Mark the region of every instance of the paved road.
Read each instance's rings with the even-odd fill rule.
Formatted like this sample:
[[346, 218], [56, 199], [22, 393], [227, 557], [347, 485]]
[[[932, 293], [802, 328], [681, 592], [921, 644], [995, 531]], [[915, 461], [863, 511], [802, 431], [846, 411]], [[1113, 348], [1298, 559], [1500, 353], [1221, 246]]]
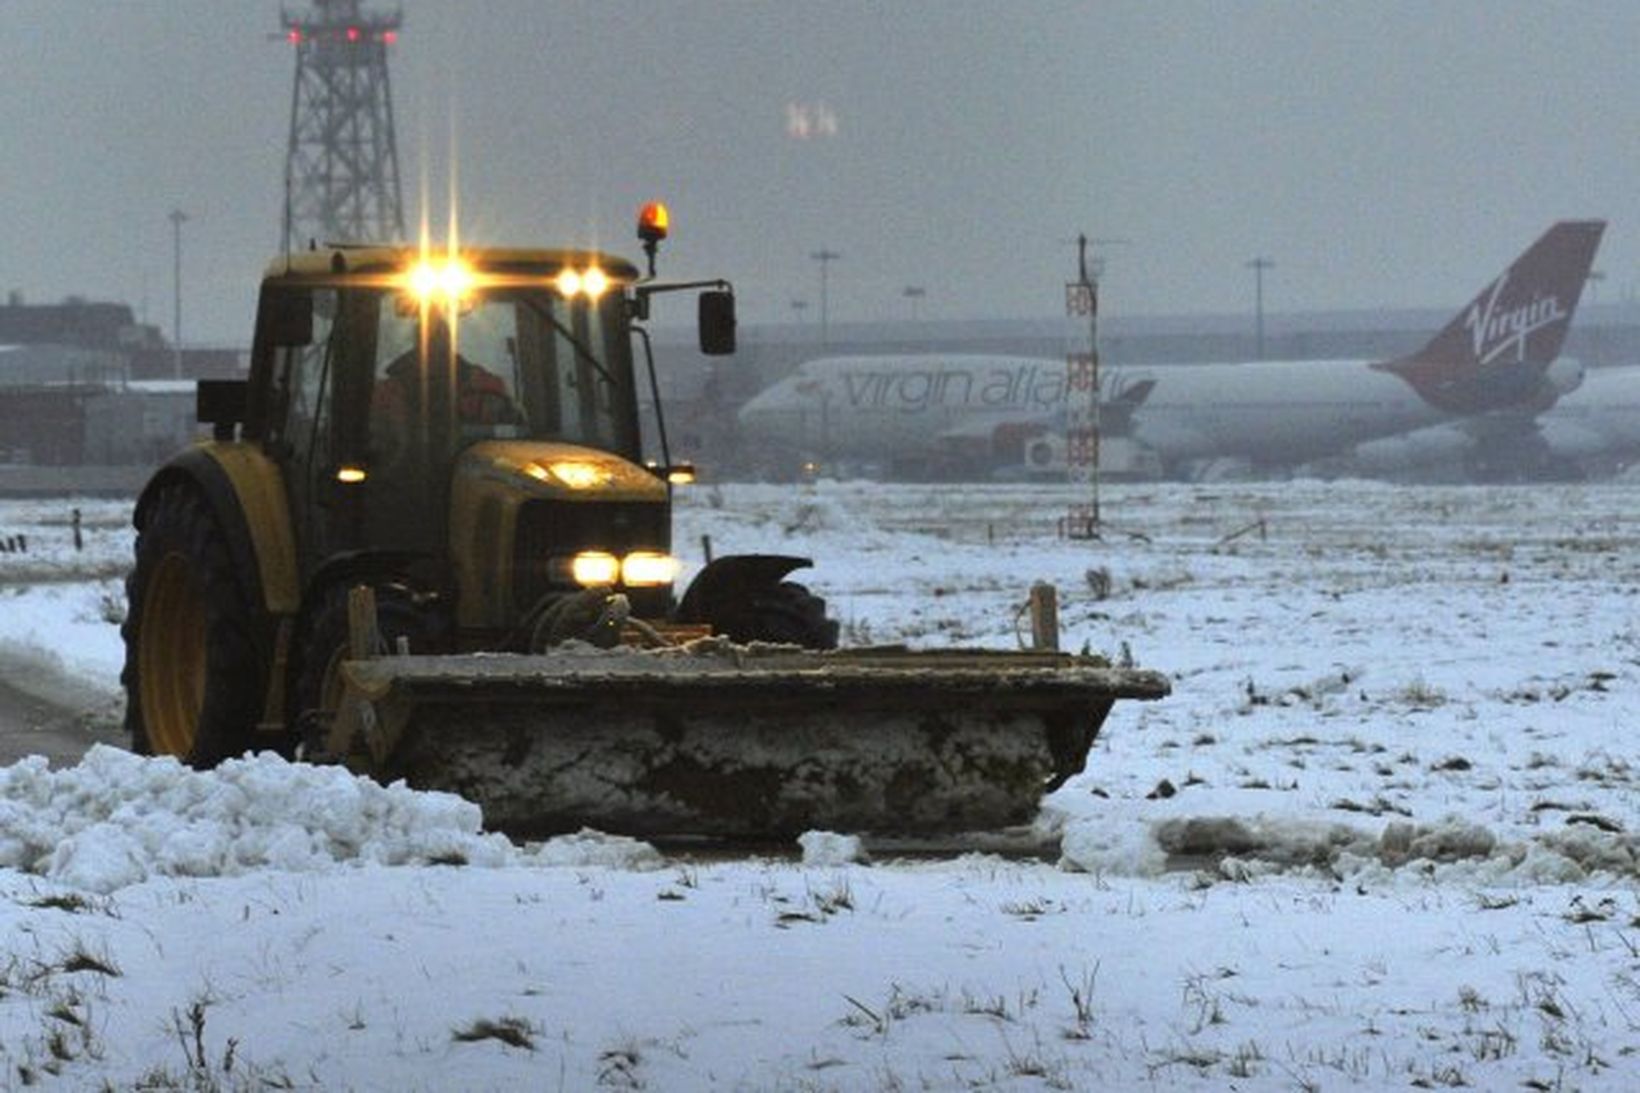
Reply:
[[20, 689], [6, 675], [16, 668], [12, 665], [0, 665], [0, 766], [7, 766], [28, 755], [44, 754], [54, 767], [73, 766], [94, 743], [124, 744], [120, 723], [122, 706], [99, 696], [88, 696], [80, 700], [64, 695], [52, 700], [39, 698]]

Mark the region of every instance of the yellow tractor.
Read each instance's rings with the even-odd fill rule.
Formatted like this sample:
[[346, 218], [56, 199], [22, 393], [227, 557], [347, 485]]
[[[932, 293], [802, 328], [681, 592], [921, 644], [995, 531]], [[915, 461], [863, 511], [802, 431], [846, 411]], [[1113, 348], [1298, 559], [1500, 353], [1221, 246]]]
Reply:
[[139, 498], [125, 637], [126, 725], [136, 752], [176, 756], [200, 768], [261, 747], [475, 798], [493, 827], [532, 833], [591, 825], [617, 831], [768, 837], [815, 827], [915, 835], [997, 827], [1029, 820], [1043, 791], [1082, 769], [1090, 743], [1115, 698], [1164, 695], [1162, 677], [1056, 653], [842, 651], [822, 601], [788, 577], [809, 560], [779, 555], [729, 556], [708, 563], [680, 598], [670, 535], [671, 493], [694, 469], [672, 461], [660, 422], [658, 459], [643, 456], [639, 395], [661, 404], [645, 321], [658, 294], [696, 291], [701, 351], [734, 352], [733, 289], [723, 281], [667, 283], [653, 277], [665, 210], [649, 206], [639, 224], [649, 270], [595, 251], [328, 246], [277, 258], [262, 281], [248, 380], [199, 383], [199, 416], [214, 434], [157, 470]]

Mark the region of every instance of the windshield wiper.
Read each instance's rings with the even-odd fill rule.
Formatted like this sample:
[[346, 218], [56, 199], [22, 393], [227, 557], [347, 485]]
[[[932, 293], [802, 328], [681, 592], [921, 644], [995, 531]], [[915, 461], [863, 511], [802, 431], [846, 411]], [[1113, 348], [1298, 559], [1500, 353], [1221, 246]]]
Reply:
[[572, 331], [561, 322], [551, 311], [531, 296], [525, 295], [520, 298], [570, 344], [577, 356], [592, 366], [610, 387], [620, 387], [617, 379], [575, 335]]

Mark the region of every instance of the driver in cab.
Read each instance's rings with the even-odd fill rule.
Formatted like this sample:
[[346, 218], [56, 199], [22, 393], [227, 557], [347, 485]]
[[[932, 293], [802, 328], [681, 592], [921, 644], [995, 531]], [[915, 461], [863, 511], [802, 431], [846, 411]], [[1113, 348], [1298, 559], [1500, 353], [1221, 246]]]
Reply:
[[[412, 427], [422, 406], [422, 355], [419, 343], [392, 359], [378, 377], [371, 396], [370, 429], [373, 442], [385, 463], [392, 465], [402, 461], [412, 442]], [[455, 359], [454, 410], [459, 426], [487, 427], [524, 424], [524, 418], [500, 374], [458, 353]], [[448, 358], [452, 341], [447, 323], [439, 317], [430, 322], [427, 338], [428, 380], [442, 373], [435, 363]]]

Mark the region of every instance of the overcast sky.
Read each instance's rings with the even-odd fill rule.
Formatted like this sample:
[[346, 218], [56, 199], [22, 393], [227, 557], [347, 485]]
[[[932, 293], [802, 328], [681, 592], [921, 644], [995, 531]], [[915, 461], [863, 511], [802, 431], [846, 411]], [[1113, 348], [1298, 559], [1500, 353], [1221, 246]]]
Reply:
[[[1127, 241], [1107, 247], [1106, 313], [1251, 312], [1253, 256], [1270, 257], [1265, 294], [1269, 310], [1460, 305], [1555, 218], [1606, 217], [1601, 299], [1640, 292], [1639, 4], [1467, 0], [1443, 3], [1095, 2], [548, 2], [544, 0], [404, 0], [405, 27], [391, 58], [401, 160], [413, 220], [426, 189], [442, 222], [453, 130], [465, 237], [517, 244], [598, 244], [637, 257], [631, 218], [643, 200], [666, 198], [675, 218], [661, 273], [733, 279], [746, 321], [789, 321], [797, 298], [818, 315], [818, 248], [831, 249], [832, 321], [908, 317], [907, 285], [923, 286], [925, 318], [1045, 317], [1060, 310], [1076, 232]], [[171, 332], [173, 207], [184, 209], [184, 338], [189, 342], [246, 343], [257, 277], [278, 245], [294, 59], [273, 0], [0, 0], [1, 287], [40, 303], [72, 294], [127, 301]], [[792, 135], [794, 116], [810, 122], [807, 140]]]

